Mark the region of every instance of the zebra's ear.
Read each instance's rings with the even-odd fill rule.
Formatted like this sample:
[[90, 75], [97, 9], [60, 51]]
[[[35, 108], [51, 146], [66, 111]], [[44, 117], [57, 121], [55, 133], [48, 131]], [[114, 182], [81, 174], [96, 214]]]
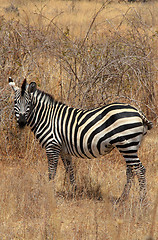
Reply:
[[36, 83], [35, 82], [31, 82], [29, 85], [29, 90], [28, 88], [29, 93], [34, 93], [36, 91], [37, 87]]
[[15, 83], [15, 81], [14, 83], [11, 77], [10, 76], [8, 82], [9, 80], [9, 84], [13, 89], [15, 91], [18, 89], [20, 88], [16, 86]]

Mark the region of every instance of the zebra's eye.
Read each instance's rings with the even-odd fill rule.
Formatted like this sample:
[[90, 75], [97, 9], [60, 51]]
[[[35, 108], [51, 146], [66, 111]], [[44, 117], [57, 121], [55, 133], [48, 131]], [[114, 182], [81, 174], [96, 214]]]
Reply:
[[17, 102], [17, 100], [14, 100], [14, 104], [18, 103]]

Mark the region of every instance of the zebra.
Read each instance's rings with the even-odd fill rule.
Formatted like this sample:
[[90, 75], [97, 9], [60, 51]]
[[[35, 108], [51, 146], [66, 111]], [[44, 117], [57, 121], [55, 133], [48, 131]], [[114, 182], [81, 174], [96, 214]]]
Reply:
[[127, 181], [125, 185], [121, 196], [117, 199], [116, 203], [125, 201], [128, 197], [134, 176], [136, 175], [138, 179], [140, 188], [140, 198], [141, 202], [145, 201], [147, 192], [146, 187], [145, 168], [139, 159], [137, 152], [144, 135], [153, 127], [153, 124], [146, 118], [144, 114], [134, 107], [126, 103], [113, 103], [89, 110], [85, 110], [77, 108], [70, 107], [65, 104], [55, 100], [51, 95], [37, 88], [37, 85], [34, 81], [28, 84], [25, 78], [20, 88], [16, 86], [12, 78], [9, 78], [9, 85], [14, 89], [14, 110], [17, 122], [20, 128], [24, 128], [26, 124], [29, 125], [34, 134], [41, 144], [45, 149], [48, 160], [48, 170], [49, 180], [54, 180], [56, 173], [59, 156], [60, 156], [64, 164], [66, 171], [69, 175], [71, 185], [76, 189], [74, 174], [72, 163], [72, 156], [91, 159], [99, 157], [109, 153], [115, 148], [117, 148], [124, 158], [126, 163], [126, 175]]

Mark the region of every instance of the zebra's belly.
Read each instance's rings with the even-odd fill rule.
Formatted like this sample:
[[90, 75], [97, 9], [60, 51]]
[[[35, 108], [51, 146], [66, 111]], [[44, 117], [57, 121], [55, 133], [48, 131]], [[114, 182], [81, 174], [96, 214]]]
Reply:
[[[127, 119], [120, 119], [110, 126], [108, 128], [96, 130], [92, 128], [86, 131], [85, 128], [79, 128], [77, 134], [74, 134], [69, 144], [67, 140], [67, 142], [69, 146], [70, 152], [72, 154], [79, 157], [86, 158], [92, 158], [101, 156], [109, 153], [115, 146], [120, 145], [122, 146], [127, 144], [133, 141], [140, 142], [142, 137], [143, 129], [142, 123], [141, 123], [139, 118], [131, 118], [130, 121]], [[134, 120], [136, 123], [132, 124]], [[126, 120], [126, 124], [123, 123]]]
[[87, 155], [91, 157], [92, 154], [92, 157], [99, 157], [107, 154], [111, 152], [114, 148], [111, 144], [106, 141], [103, 141], [99, 146], [97, 143], [93, 143], [92, 142], [91, 147], [88, 148], [88, 150]]
[[107, 154], [114, 149], [114, 146], [113, 146], [109, 143], [105, 141], [106, 142], [102, 142], [100, 146], [98, 146], [97, 142], [89, 142], [91, 143], [85, 142], [81, 142], [81, 141], [77, 144], [77, 148], [74, 149], [74, 152], [77, 157], [88, 158], [96, 158]]
[[[131, 129], [128, 129], [123, 132], [118, 133], [111, 136], [112, 137], [106, 138], [104, 134], [103, 137], [99, 137], [97, 136], [92, 139], [90, 138], [84, 138], [79, 140], [76, 145], [77, 145], [76, 150], [77, 148], [77, 156], [82, 157], [92, 158], [97, 157], [108, 154], [110, 152], [118, 145], [125, 146], [123, 147], [127, 148], [127, 144], [131, 144], [132, 142], [141, 142], [142, 136], [142, 127], [138, 127], [140, 128]], [[139, 146], [139, 144], [135, 146], [133, 146], [131, 145], [130, 150], [137, 150]]]
[[100, 155], [104, 155], [110, 153], [114, 148], [114, 146], [110, 144], [108, 144], [105, 142], [106, 143], [103, 142], [100, 148]]

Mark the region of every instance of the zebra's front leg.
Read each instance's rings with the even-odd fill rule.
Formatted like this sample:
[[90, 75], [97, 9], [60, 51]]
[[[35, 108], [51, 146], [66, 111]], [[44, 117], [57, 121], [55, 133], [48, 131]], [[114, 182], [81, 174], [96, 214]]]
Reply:
[[46, 152], [48, 160], [48, 168], [49, 180], [54, 180], [56, 173], [57, 167], [59, 156], [61, 149], [60, 147], [55, 145], [50, 145], [52, 146], [48, 146], [46, 149]]
[[117, 199], [116, 204], [119, 204], [125, 201], [126, 200], [127, 200], [131, 187], [134, 176], [133, 171], [133, 167], [129, 165], [127, 165], [126, 171], [127, 181], [124, 187], [124, 189], [120, 197]]
[[68, 159], [64, 159], [62, 156], [62, 161], [63, 161], [66, 172], [67, 173], [69, 174], [70, 181], [73, 191], [76, 192], [77, 186], [75, 181], [74, 172], [72, 164], [72, 161]]
[[72, 159], [71, 155], [66, 155], [65, 157], [63, 152], [61, 155], [62, 161], [63, 161], [66, 172], [67, 173], [69, 174], [70, 182], [72, 186], [74, 192], [75, 192], [77, 188], [75, 180], [73, 167], [72, 163]]

